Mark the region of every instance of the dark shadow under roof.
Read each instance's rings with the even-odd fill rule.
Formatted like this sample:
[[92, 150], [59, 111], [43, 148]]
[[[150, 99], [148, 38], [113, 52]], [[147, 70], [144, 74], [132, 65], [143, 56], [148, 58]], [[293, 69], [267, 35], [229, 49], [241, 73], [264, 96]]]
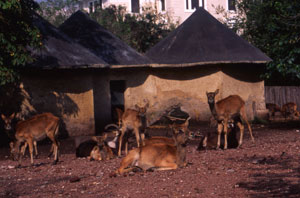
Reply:
[[143, 65], [148, 64], [151, 62], [149, 58], [139, 53], [135, 50], [122, 41], [110, 32], [103, 28], [100, 24], [93, 20], [85, 13], [81, 11], [77, 11], [64, 22], [59, 28], [62, 31], [79, 43], [90, 50], [96, 55], [108, 63], [112, 65]]
[[82, 46], [74, 41], [56, 28], [47, 21], [37, 14], [34, 14], [33, 19], [33, 24], [40, 30], [43, 41], [42, 40], [43, 45], [41, 49], [29, 49], [31, 52], [33, 57], [36, 59], [30, 66], [34, 67], [43, 68], [75, 68], [98, 67], [105, 67], [109, 65], [100, 58], [96, 56], [87, 49]]
[[156, 63], [158, 67], [163, 65], [168, 66], [174, 65], [183, 66], [190, 66], [207, 64], [230, 63], [265, 63], [272, 60], [258, 49], [236, 34], [231, 30], [222, 24], [205, 10], [201, 8], [199, 8], [185, 21], [176, 29], [173, 31], [164, 39], [151, 48], [146, 54], [146, 55]]

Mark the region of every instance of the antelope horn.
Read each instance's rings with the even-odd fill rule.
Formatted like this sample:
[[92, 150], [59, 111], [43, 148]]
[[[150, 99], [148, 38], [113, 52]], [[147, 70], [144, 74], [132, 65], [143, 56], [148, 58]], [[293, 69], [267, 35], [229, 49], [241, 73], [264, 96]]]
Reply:
[[115, 124], [110, 124], [106, 125], [104, 129], [106, 130], [111, 127], [116, 127], [114, 128], [119, 129], [119, 126]]

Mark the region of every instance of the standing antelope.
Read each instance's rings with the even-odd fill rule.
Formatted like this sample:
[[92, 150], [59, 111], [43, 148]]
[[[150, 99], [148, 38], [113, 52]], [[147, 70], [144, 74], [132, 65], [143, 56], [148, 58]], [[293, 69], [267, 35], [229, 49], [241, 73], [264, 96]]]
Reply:
[[50, 113], [45, 113], [37, 115], [36, 115], [31, 118], [27, 120], [18, 122], [16, 126], [16, 130], [15, 137], [16, 138], [12, 151], [13, 155], [18, 155], [19, 165], [20, 166], [21, 165], [22, 155], [20, 155], [19, 147], [22, 142], [26, 142], [28, 144], [31, 159], [31, 163], [33, 166], [33, 142], [35, 141], [39, 141], [47, 137], [52, 141], [52, 145], [54, 156], [54, 160], [53, 164], [56, 164], [58, 161], [58, 147], [59, 147], [58, 143], [56, 139], [56, 135], [58, 134], [59, 128], [59, 118]]
[[[13, 113], [9, 116], [6, 116], [2, 114], [1, 113], [1, 117], [4, 122], [4, 127], [5, 131], [11, 142], [9, 143], [10, 149], [10, 151], [11, 153], [14, 145], [13, 141], [15, 140], [15, 133], [14, 128], [12, 122], [15, 117], [15, 113]], [[28, 145], [26, 141], [25, 143], [21, 148], [21, 152], [23, 155], [24, 157], [26, 149]], [[35, 156], [38, 156], [37, 146], [37, 142], [35, 141], [33, 142], [35, 151]], [[21, 120], [20, 122], [22, 122]], [[12, 156], [12, 153], [11, 154]]]
[[158, 170], [169, 170], [176, 169], [179, 167], [184, 167], [187, 165], [186, 158], [186, 145], [187, 137], [186, 133], [181, 131], [173, 134], [174, 141], [174, 145], [167, 142], [165, 143], [163, 142], [149, 143], [144, 146], [134, 149], [129, 152], [127, 156], [122, 159], [120, 167], [115, 173], [118, 174], [122, 174], [130, 171], [133, 169], [132, 166], [137, 166], [145, 171], [149, 169], [154, 168]]
[[[245, 110], [245, 103], [241, 97], [237, 95], [231, 95], [215, 103], [215, 96], [219, 93], [219, 89], [218, 89], [214, 92], [206, 92], [207, 97], [208, 99], [208, 103], [212, 114], [217, 121], [218, 123], [218, 136], [217, 147], [215, 148], [219, 149], [220, 145], [220, 140], [223, 129], [224, 127], [224, 149], [227, 149], [227, 143], [228, 121], [236, 116], [239, 116], [242, 121], [246, 122], [247, 125], [249, 130], [252, 141], [254, 142], [254, 138], [252, 134], [252, 130], [247, 118]], [[237, 126], [239, 127], [240, 131], [240, 138], [238, 148], [242, 145], [244, 129], [242, 122], [237, 122]]]
[[[139, 105], [135, 105], [135, 106], [137, 110], [131, 109], [126, 109], [122, 116], [122, 126], [120, 132], [121, 132], [119, 140], [118, 156], [121, 156], [121, 151], [123, 138], [126, 132], [127, 133], [129, 131], [133, 131], [135, 135], [137, 144], [137, 147], [140, 147], [140, 144], [141, 142], [143, 146], [144, 144], [144, 134], [140, 134], [140, 131], [145, 127], [143, 123], [142, 117], [144, 117], [147, 109], [149, 105], [148, 101], [144, 106], [140, 107]], [[126, 141], [125, 149], [126, 155], [128, 152], [128, 141]]]

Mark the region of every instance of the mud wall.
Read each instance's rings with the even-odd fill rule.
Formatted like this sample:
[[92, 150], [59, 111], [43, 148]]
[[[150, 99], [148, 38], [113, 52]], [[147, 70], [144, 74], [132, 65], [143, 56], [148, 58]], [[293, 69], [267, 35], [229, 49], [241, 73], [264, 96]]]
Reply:
[[[167, 70], [168, 69], [154, 70], [148, 73], [150, 75], [144, 75], [145, 81], [136, 86], [128, 86], [128, 87], [125, 93], [125, 104], [126, 108], [132, 107], [137, 103], [141, 103], [145, 97], [149, 102], [150, 106], [147, 114], [148, 124], [152, 124], [161, 116], [167, 108], [173, 105], [180, 104], [182, 109], [183, 110], [189, 113], [192, 119], [199, 121], [207, 121], [211, 115], [211, 114], [207, 101], [206, 93], [220, 89], [220, 93], [216, 96], [216, 100], [219, 100], [233, 94], [239, 95], [246, 101], [246, 109], [249, 121], [256, 116], [261, 117], [266, 116], [264, 92], [264, 82], [259, 79], [261, 68], [253, 68], [253, 65], [244, 65], [226, 66], [214, 65], [216, 66], [193, 68], [187, 68]], [[135, 81], [137, 79], [128, 79], [129, 85]]]
[[10, 112], [20, 112], [18, 115], [20, 119], [25, 119], [38, 113], [47, 112], [51, 112], [62, 119], [62, 133], [69, 136], [90, 135], [101, 133], [105, 125], [112, 122], [112, 116], [110, 88], [110, 81], [115, 80], [124, 80], [126, 87], [124, 93], [124, 102], [125, 108], [135, 108], [136, 104], [143, 105], [146, 98], [149, 102], [149, 107], [147, 113], [148, 124], [151, 124], [158, 120], [170, 106], [176, 105], [180, 104], [182, 109], [190, 114], [193, 119], [199, 121], [207, 121], [211, 115], [207, 101], [206, 93], [220, 89], [220, 93], [216, 97], [217, 100], [224, 98], [232, 94], [239, 94], [246, 102], [246, 106], [248, 119], [267, 113], [265, 109], [264, 84], [259, 78], [261, 69], [252, 65], [238, 65], [232, 66], [214, 65], [185, 68], [155, 69], [128, 69], [65, 70], [30, 71], [22, 74], [20, 90], [16, 101], [8, 99], [4, 106], [9, 107], [19, 107]]
[[37, 71], [27, 72], [22, 75], [20, 87], [21, 89], [22, 101], [20, 101], [20, 109], [19, 118], [24, 119], [36, 114], [44, 112], [50, 112], [61, 118], [60, 136], [94, 135], [95, 134], [93, 90], [92, 77], [87, 71], [77, 71], [63, 70], [55, 71], [51, 71]]

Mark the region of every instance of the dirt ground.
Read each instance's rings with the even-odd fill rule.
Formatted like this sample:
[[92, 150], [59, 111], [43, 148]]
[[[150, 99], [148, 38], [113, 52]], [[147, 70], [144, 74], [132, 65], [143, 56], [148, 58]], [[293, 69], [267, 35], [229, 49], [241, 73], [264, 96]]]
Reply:
[[[34, 160], [37, 166], [31, 167], [29, 157], [23, 158], [22, 168], [15, 168], [17, 162], [8, 159], [8, 148], [1, 148], [0, 153], [0, 197], [88, 197], [130, 197], [134, 198], [167, 197], [272, 197], [300, 197], [300, 154], [299, 150], [300, 144], [300, 125], [293, 126], [279, 124], [275, 125], [252, 125], [256, 141], [254, 145], [250, 140], [248, 131], [245, 130], [244, 145], [239, 149], [197, 151], [198, 139], [190, 141], [187, 154], [188, 166], [177, 170], [131, 173], [126, 176], [110, 177], [110, 173], [118, 168], [121, 158], [117, 158], [107, 161], [88, 161], [84, 158], [76, 158], [74, 144], [72, 139], [61, 140], [61, 149], [60, 162], [56, 165], [51, 165], [52, 159], [46, 158], [50, 148], [50, 144], [38, 145], [38, 149], [41, 153], [39, 158]], [[205, 126], [193, 126], [193, 130], [203, 133], [211, 129]]]

